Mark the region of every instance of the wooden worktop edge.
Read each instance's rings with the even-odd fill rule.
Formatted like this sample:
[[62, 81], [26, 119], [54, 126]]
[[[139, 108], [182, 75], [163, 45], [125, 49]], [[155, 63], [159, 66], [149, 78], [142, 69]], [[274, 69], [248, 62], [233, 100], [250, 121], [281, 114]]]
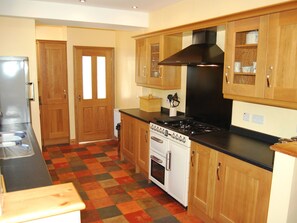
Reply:
[[85, 205], [81, 199], [73, 184], [71, 183], [62, 184], [49, 186], [13, 192], [5, 193], [4, 196], [4, 204], [2, 216], [0, 216], [0, 222], [15, 222], [13, 223], [30, 221], [38, 219], [45, 218], [53, 216], [81, 210], [85, 208]]
[[293, 156], [297, 158], [297, 142], [288, 142], [290, 143], [275, 144], [270, 147], [272, 150], [283, 153], [288, 155]]

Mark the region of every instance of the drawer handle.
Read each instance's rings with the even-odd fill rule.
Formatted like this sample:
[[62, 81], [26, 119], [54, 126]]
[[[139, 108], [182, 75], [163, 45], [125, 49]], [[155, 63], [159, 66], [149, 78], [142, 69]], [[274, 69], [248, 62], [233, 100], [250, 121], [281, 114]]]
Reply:
[[160, 139], [156, 137], [152, 136], [151, 135], [151, 139], [159, 143], [163, 143], [163, 140]]

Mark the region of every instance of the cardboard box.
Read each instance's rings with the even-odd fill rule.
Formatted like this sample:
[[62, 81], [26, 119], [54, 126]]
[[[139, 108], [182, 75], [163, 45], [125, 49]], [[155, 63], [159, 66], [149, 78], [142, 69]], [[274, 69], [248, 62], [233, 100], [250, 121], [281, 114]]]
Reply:
[[162, 98], [160, 98], [149, 95], [150, 96], [141, 96], [140, 99], [140, 110], [142, 110], [148, 112], [157, 112], [161, 111], [161, 108]]

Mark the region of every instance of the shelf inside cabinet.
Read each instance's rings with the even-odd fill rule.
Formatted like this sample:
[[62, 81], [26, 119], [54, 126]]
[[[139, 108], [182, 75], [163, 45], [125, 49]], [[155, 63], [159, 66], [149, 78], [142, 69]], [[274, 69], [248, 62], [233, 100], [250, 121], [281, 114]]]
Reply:
[[234, 47], [238, 48], [257, 48], [258, 44], [239, 44]]
[[239, 75], [248, 76], [255, 76], [256, 74], [257, 73], [249, 72], [234, 72], [235, 75]]

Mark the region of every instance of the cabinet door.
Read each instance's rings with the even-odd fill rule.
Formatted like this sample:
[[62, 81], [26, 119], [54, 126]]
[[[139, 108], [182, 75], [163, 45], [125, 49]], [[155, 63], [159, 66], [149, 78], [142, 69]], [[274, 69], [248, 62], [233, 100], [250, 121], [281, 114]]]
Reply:
[[215, 201], [214, 212], [214, 219], [218, 222], [237, 222], [252, 223], [257, 222], [262, 223], [266, 223], [267, 217], [272, 176], [271, 172], [265, 170], [221, 153], [218, 154], [218, 159]]
[[135, 120], [137, 121], [136, 130], [137, 128], [136, 138], [137, 142], [136, 146], [137, 150], [137, 164], [139, 168], [145, 172], [145, 174], [148, 174], [149, 162], [149, 124], [141, 121]]
[[135, 163], [135, 123], [134, 118], [131, 117], [122, 113], [121, 116], [121, 155], [122, 159], [125, 158], [129, 160], [130, 162]]
[[268, 40], [267, 63], [267, 71], [266, 75], [267, 81], [265, 85], [266, 86], [265, 93], [265, 97], [271, 99], [282, 101], [297, 102], [297, 55], [297, 10], [293, 10], [291, 11], [287, 11], [270, 15], [269, 18], [269, 31]]
[[147, 39], [147, 50], [148, 70], [148, 84], [152, 86], [158, 87], [162, 87], [163, 75], [162, 71], [161, 67], [163, 67], [158, 65], [158, 64], [161, 60], [163, 57], [163, 38], [160, 36], [154, 36], [156, 37], [151, 37]]
[[188, 209], [190, 214], [196, 215], [204, 220], [209, 217], [212, 218], [213, 216], [213, 211], [215, 184], [215, 165], [217, 156], [217, 152], [211, 149], [196, 143], [192, 143], [191, 149], [190, 170], [189, 195], [189, 205]]
[[267, 24], [267, 17], [259, 17], [247, 19], [231, 22], [227, 24], [226, 40], [225, 69], [224, 76], [225, 74], [225, 80], [223, 84], [223, 94], [246, 96], [253, 97], [263, 97], [264, 93], [265, 69]]
[[136, 42], [136, 82], [138, 85], [142, 85], [147, 84], [147, 74], [148, 70], [147, 69], [147, 64], [146, 45], [146, 39], [137, 39]]
[[185, 206], [189, 205], [188, 204], [188, 194], [189, 172], [189, 166], [190, 148], [181, 145], [174, 142], [170, 142], [169, 144], [169, 148], [170, 154], [168, 153], [167, 155], [167, 159], [169, 163], [167, 163], [167, 169], [169, 169], [168, 176], [168, 190], [167, 192], [178, 201]]

